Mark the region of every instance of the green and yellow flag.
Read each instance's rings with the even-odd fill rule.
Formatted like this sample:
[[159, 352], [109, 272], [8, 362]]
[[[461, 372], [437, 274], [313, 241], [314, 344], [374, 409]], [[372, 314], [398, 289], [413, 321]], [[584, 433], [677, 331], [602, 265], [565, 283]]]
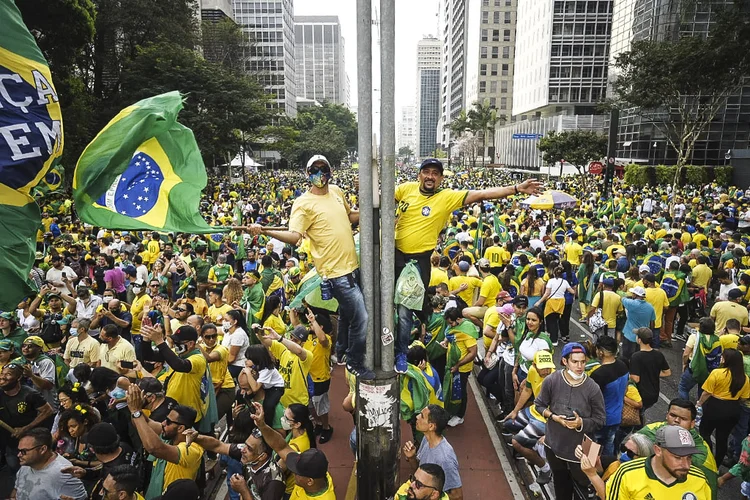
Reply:
[[36, 198], [42, 197], [60, 192], [64, 178], [64, 170], [61, 164], [58, 163], [52, 166], [38, 185], [33, 190], [32, 195]]
[[28, 278], [34, 260], [36, 233], [40, 223], [40, 211], [32, 196], [33, 191], [63, 152], [63, 134], [62, 119], [58, 99], [47, 63], [34, 38], [24, 24], [20, 13], [12, 0], [0, 0], [0, 16], [2, 27], [0, 31], [0, 79], [2, 83], [0, 95], [0, 256], [0, 282], [3, 286], [0, 292], [0, 310], [14, 310], [23, 297], [35, 293]]
[[105, 126], [83, 152], [77, 164], [73, 181], [74, 199], [79, 216], [84, 222], [109, 229], [166, 231], [171, 232], [212, 233], [229, 229], [209, 226], [200, 215], [199, 206], [200, 194], [207, 181], [205, 167], [192, 131], [176, 121], [182, 106], [182, 98], [177, 90], [142, 100], [124, 109]]

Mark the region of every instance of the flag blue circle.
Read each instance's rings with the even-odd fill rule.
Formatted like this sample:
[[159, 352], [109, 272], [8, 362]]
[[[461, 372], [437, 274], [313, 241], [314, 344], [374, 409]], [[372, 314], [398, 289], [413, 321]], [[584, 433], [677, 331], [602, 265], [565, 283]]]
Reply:
[[160, 188], [165, 178], [157, 162], [146, 153], [138, 152], [132, 158], [126, 170], [121, 176], [116, 188], [114, 199], [114, 208], [119, 214], [131, 217], [139, 217], [148, 213], [157, 204]]

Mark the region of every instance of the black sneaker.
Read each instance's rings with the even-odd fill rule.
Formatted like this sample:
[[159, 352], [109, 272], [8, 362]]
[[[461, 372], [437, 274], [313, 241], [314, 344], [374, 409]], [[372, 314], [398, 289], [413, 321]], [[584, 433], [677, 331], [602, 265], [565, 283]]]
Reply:
[[335, 356], [335, 363], [339, 366], [345, 366], [347, 365], [347, 361], [345, 352], [340, 352], [342, 353], [337, 353]]
[[314, 425], [314, 434], [315, 436], [319, 436], [323, 430], [323, 429], [322, 425]]
[[347, 364], [346, 369], [357, 377], [363, 380], [371, 380], [375, 379], [375, 374], [373, 371], [361, 366], [357, 366], [349, 364]]
[[322, 429], [318, 440], [319, 443], [324, 444], [330, 440], [332, 436], [334, 428], [330, 426], [329, 427], [328, 429]]

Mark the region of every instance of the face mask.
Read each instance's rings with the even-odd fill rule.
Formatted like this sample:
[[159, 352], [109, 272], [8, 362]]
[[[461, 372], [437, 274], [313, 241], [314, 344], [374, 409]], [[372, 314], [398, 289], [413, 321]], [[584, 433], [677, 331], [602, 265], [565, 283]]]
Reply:
[[577, 381], [582, 380], [585, 375], [585, 373], [582, 373], [579, 375], [572, 371], [573, 370], [568, 369], [567, 372], [570, 377], [574, 380]]
[[292, 425], [290, 421], [286, 418], [288, 417], [282, 415], [281, 420], [281, 424], [283, 429], [288, 431], [292, 429]]
[[329, 177], [328, 175], [321, 172], [317, 172], [319, 173], [313, 175], [309, 175], [308, 178], [311, 184], [316, 187], [321, 188], [325, 187], [327, 185]]
[[620, 456], [620, 462], [627, 462], [631, 460], [631, 458], [628, 454], [627, 452], [623, 452]]
[[155, 368], [155, 364], [153, 363], [148, 362], [144, 361], [142, 364], [144, 369], [148, 370], [146, 371], [152, 372]]
[[175, 350], [177, 354], [182, 354], [186, 352], [187, 350], [187, 346], [186, 348], [185, 344], [175, 344]]
[[229, 331], [231, 327], [231, 323], [227, 321], [226, 321], [222, 323], [222, 327], [225, 332], [227, 332]]
[[141, 287], [133, 287], [132, 290], [135, 295], [136, 293], [136, 295], [141, 293], [142, 289]]
[[104, 296], [103, 299], [103, 301], [105, 304], [110, 302], [113, 298], [114, 297], [108, 296]]
[[69, 331], [70, 336], [76, 337], [77, 335], [78, 337], [78, 332], [76, 327], [71, 327]]

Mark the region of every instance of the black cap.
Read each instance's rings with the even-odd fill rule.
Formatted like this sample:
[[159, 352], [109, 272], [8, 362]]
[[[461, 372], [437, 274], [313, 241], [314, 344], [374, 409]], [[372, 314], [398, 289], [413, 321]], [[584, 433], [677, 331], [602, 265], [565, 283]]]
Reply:
[[644, 281], [648, 281], [650, 283], [656, 283], [656, 276], [653, 274], [651, 273], [647, 273], [643, 278]]
[[740, 298], [744, 295], [742, 291], [738, 288], [735, 288], [728, 291], [728, 298], [734, 300]]
[[87, 443], [95, 448], [104, 447], [109, 447], [114, 443], [119, 441], [119, 437], [116, 430], [112, 424], [103, 422], [94, 425], [89, 431], [87, 435]]
[[311, 448], [301, 453], [288, 453], [286, 460], [287, 468], [293, 473], [305, 477], [316, 479], [324, 478], [328, 471], [328, 460], [323, 452], [316, 448]]
[[308, 329], [304, 326], [302, 325], [298, 325], [292, 330], [291, 335], [297, 339], [301, 341], [305, 341], [308, 337], [309, 333], [308, 334]]
[[528, 305], [528, 297], [523, 295], [518, 295], [513, 299], [512, 304], [521, 307], [527, 307]]
[[178, 343], [182, 343], [190, 341], [197, 341], [198, 337], [197, 330], [193, 327], [189, 325], [184, 325], [179, 327], [171, 337], [173, 341]]
[[435, 158], [428, 158], [423, 161], [420, 166], [420, 171], [425, 168], [430, 167], [434, 167], [438, 169], [442, 175], [444, 169], [443, 164], [439, 159]]

